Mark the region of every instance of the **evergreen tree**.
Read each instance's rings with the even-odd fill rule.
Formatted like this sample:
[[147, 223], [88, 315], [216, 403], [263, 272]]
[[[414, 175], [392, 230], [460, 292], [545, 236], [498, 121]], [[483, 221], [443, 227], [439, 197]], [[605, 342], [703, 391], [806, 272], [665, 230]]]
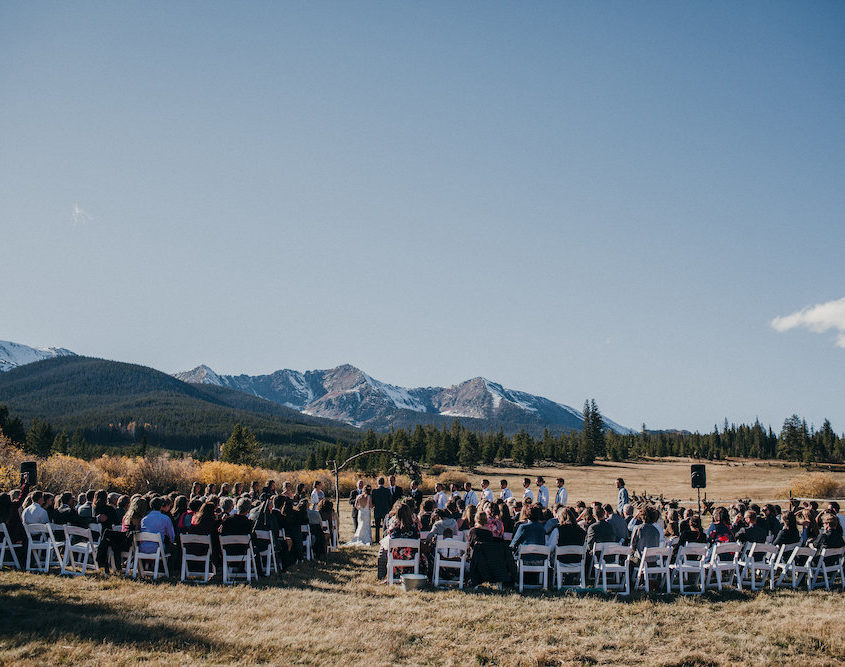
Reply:
[[594, 438], [593, 430], [595, 422], [592, 415], [592, 405], [588, 399], [584, 406], [583, 429], [582, 427], [581, 441], [578, 448], [576, 456], [576, 463], [579, 465], [592, 465], [595, 459]]
[[469, 468], [474, 468], [480, 457], [478, 440], [476, 435], [471, 430], [464, 430], [461, 434], [458, 455], [460, 465]]
[[802, 421], [798, 415], [794, 414], [785, 420], [783, 426], [777, 446], [777, 456], [782, 459], [795, 461], [803, 459], [807, 442], [806, 423]]
[[81, 430], [82, 429], [76, 429], [71, 437], [70, 443], [68, 449], [68, 455], [79, 458], [87, 458], [89, 451], [89, 445]]
[[51, 452], [54, 454], [68, 454], [70, 441], [66, 431], [62, 430], [54, 438], [51, 448]]
[[261, 450], [260, 445], [254, 434], [248, 428], [244, 428], [241, 424], [236, 424], [230, 437], [221, 447], [221, 460], [225, 462], [249, 465], [254, 465], [258, 458]]
[[27, 433], [24, 448], [26, 452], [41, 457], [46, 457], [50, 454], [55, 435], [49, 423], [41, 420], [36, 417], [33, 420]]
[[606, 449], [605, 426], [602, 414], [599, 410], [595, 399], [591, 399], [590, 406], [590, 435], [592, 442], [592, 448], [595, 456], [604, 456]]
[[318, 461], [317, 456], [313, 448], [309, 453], [309, 455], [307, 459], [304, 467], [308, 470], [314, 470], [318, 468]]

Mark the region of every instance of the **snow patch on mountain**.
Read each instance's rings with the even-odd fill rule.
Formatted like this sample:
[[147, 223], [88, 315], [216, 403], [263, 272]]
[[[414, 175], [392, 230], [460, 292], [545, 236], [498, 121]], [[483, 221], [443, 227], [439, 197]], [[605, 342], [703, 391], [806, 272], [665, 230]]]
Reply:
[[367, 382], [390, 401], [399, 409], [405, 409], [417, 412], [427, 412], [427, 408], [421, 402], [411, 395], [410, 391], [404, 388], [382, 382], [375, 379], [365, 373], [364, 376]]
[[76, 356], [75, 353], [65, 348], [54, 347], [38, 348], [20, 344], [9, 341], [0, 341], [0, 372], [8, 371], [16, 367], [51, 358], [65, 356]]

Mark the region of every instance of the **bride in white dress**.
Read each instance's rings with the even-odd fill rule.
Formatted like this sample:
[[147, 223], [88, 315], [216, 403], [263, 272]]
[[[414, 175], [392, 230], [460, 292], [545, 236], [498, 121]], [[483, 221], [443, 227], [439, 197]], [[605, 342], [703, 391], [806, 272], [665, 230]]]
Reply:
[[358, 511], [358, 527], [349, 545], [368, 545], [372, 544], [372, 529], [371, 531], [373, 501], [371, 495], [371, 486], [367, 485], [355, 501], [355, 507]]

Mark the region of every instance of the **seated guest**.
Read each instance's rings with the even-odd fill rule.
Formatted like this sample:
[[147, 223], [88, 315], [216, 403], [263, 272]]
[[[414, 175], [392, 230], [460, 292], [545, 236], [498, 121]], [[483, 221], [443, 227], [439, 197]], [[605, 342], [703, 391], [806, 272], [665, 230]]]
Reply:
[[457, 523], [458, 527], [458, 531], [468, 531], [473, 527], [475, 514], [477, 510], [475, 505], [467, 505], [462, 516]]
[[328, 539], [331, 540], [333, 534], [334, 528], [338, 523], [338, 518], [337, 514], [334, 510], [333, 502], [327, 498], [322, 498], [318, 504], [317, 511], [321, 518], [321, 529], [323, 521], [328, 522]]
[[53, 523], [60, 525], [77, 525], [78, 519], [73, 503], [73, 495], [69, 492], [65, 492], [60, 495], [53, 518]]
[[708, 537], [708, 541], [712, 544], [716, 542], [733, 542], [735, 538], [730, 526], [727, 525], [728, 517], [728, 511], [723, 507], [718, 507], [713, 512], [713, 522], [707, 531]]
[[487, 512], [487, 526], [493, 536], [497, 538], [502, 538], [505, 531], [503, 522], [500, 517], [500, 513], [501, 511], [499, 505], [495, 503], [489, 503], [489, 508]]
[[679, 535], [683, 534], [684, 532], [688, 531], [690, 526], [689, 521], [695, 514], [694, 510], [691, 508], [687, 508], [684, 512], [684, 518], [680, 521], [679, 526]]
[[[542, 518], [542, 507], [538, 505], [529, 505], [527, 513], [528, 521], [519, 525], [511, 541], [510, 546], [512, 550], [517, 554], [518, 548], [521, 544], [534, 545], [541, 545], [545, 546], [546, 535]], [[527, 556], [525, 562], [541, 562], [545, 559], [541, 556]]]
[[782, 512], [781, 519], [782, 527], [776, 535], [773, 541], [773, 545], [780, 546], [800, 543], [801, 535], [798, 529], [795, 514], [790, 511]]
[[431, 532], [432, 536], [443, 535], [445, 528], [451, 530], [453, 534], [457, 532], [457, 521], [451, 517], [447, 510], [436, 510], [434, 513], [434, 522], [431, 527]]
[[667, 515], [666, 527], [664, 531], [664, 537], [668, 539], [679, 537], [680, 533], [680, 512], [675, 509], [670, 509]]
[[119, 496], [115, 504], [116, 505], [115, 514], [117, 520], [114, 525], [120, 525], [128, 509], [130, 502], [130, 497], [124, 494]]
[[753, 510], [747, 510], [744, 516], [746, 526], [738, 530], [735, 534], [735, 538], [737, 542], [742, 543], [752, 542], [753, 543], [765, 543], [768, 536], [768, 526], [765, 522], [765, 519], [759, 518]]
[[[819, 553], [823, 549], [836, 549], [845, 546], [845, 542], [843, 539], [843, 533], [837, 517], [831, 512], [826, 512], [820, 515], [821, 519], [821, 529], [817, 536], [812, 540], [812, 545]], [[825, 557], [825, 565], [831, 565], [835, 563], [838, 558], [834, 556]]]
[[[419, 531], [409, 505], [399, 502], [396, 511], [395, 520], [387, 534], [387, 538], [398, 539], [420, 539]], [[411, 547], [394, 547], [391, 552], [394, 559], [407, 560], [413, 558], [415, 549]], [[383, 549], [378, 558], [378, 577], [381, 581], [387, 577], [387, 554]], [[428, 572], [428, 564], [424, 553], [420, 552], [419, 572]], [[412, 566], [396, 567], [397, 573], [411, 568]]]
[[511, 508], [507, 501], [500, 500], [496, 503], [499, 509], [499, 518], [501, 519], [503, 526], [503, 532], [512, 534], [514, 530], [514, 523]]
[[173, 505], [170, 514], [178, 533], [179, 530], [180, 521], [185, 513], [188, 512], [189, 501], [187, 496], [183, 495], [177, 495], [173, 502]]
[[708, 537], [702, 528], [701, 517], [696, 514], [686, 519], [688, 528], [681, 533], [675, 550], [677, 553], [677, 547], [692, 543], [708, 543]]
[[632, 565], [636, 566], [641, 562], [643, 549], [650, 548], [659, 547], [662, 539], [661, 533], [655, 525], [659, 518], [659, 513], [657, 509], [651, 506], [647, 506], [641, 509], [642, 517], [641, 515], [642, 523], [635, 528], [631, 535], [630, 545], [633, 551], [630, 561]]
[[[164, 505], [164, 499], [160, 497], [155, 497], [150, 502], [150, 511], [141, 521], [140, 527], [142, 532], [157, 533], [161, 535], [166, 554], [170, 550], [172, 550], [172, 546], [175, 541], [175, 532], [171, 518], [160, 511]], [[140, 543], [140, 551], [144, 553], [155, 553], [157, 546], [154, 542], [145, 541]]]
[[427, 532], [431, 530], [434, 516], [435, 502], [431, 499], [430, 499], [423, 502], [422, 507], [422, 511], [419, 516], [421, 530]]
[[[459, 560], [462, 554], [462, 550], [449, 547], [438, 547], [437, 552], [441, 559], [450, 560]], [[453, 539], [453, 533], [451, 529], [445, 528], [442, 537], [445, 539]]]
[[801, 535], [801, 544], [806, 545], [812, 542], [814, 538], [818, 535], [818, 525], [816, 521], [817, 512], [810, 506], [799, 511], [796, 515], [796, 519]]
[[177, 519], [176, 526], [178, 532], [185, 533], [189, 532], [191, 527], [193, 518], [203, 505], [204, 503], [197, 497], [192, 499], [188, 503], [187, 508]]
[[36, 524], [45, 524], [50, 522], [48, 511], [44, 508], [45, 502], [44, 492], [36, 490], [30, 493], [28, 497], [30, 504], [23, 511], [21, 516], [23, 523], [27, 525]]
[[[586, 528], [586, 545], [588, 553], [592, 553], [594, 545], [598, 543], [614, 542], [615, 532], [612, 526], [607, 522], [604, 508], [600, 506], [595, 509], [595, 521]], [[583, 527], [583, 523], [579, 521], [579, 525]], [[586, 508], [585, 512], [591, 509]]]
[[84, 494], [80, 494], [80, 502], [76, 509], [78, 517], [85, 522], [89, 523], [93, 523], [93, 503], [95, 492], [93, 489]]
[[[558, 510], [558, 526], [554, 528], [548, 536], [546, 544], [553, 550], [558, 546], [584, 546], [586, 539], [586, 532], [582, 527], [578, 525], [576, 510], [572, 507], [560, 507]], [[580, 557], [576, 555], [568, 555], [557, 558], [562, 563], [574, 563], [579, 561]]]
[[[598, 520], [593, 507], [585, 507], [581, 513], [578, 522], [583, 529], [587, 530]], [[603, 517], [606, 516], [603, 506], [601, 510]]]
[[108, 503], [108, 493], [103, 489], [99, 489], [95, 494], [92, 512], [94, 520], [91, 523], [99, 523], [103, 530], [110, 529], [118, 523], [116, 508], [112, 505]]
[[130, 532], [139, 531], [141, 528], [141, 522], [148, 511], [148, 501], [143, 496], [137, 495], [131, 498], [129, 506], [122, 522], [122, 532]]
[[475, 524], [469, 531], [467, 542], [470, 549], [474, 548], [478, 543], [485, 542], [489, 542], [497, 539], [490, 530], [488, 524], [488, 516], [485, 512], [481, 511], [476, 513], [474, 518]]
[[[220, 526], [219, 531], [220, 536], [247, 535], [252, 535], [254, 528], [254, 522], [248, 518], [248, 514], [252, 507], [251, 501], [247, 498], [241, 498], [237, 503], [235, 513], [224, 518]], [[247, 553], [247, 545], [232, 545], [227, 548], [227, 553], [234, 555], [243, 555]]]
[[627, 521], [616, 511], [610, 503], [604, 505], [604, 508], [608, 523], [614, 528], [614, 540], [619, 543], [622, 544], [627, 542], [629, 536], [627, 526]]

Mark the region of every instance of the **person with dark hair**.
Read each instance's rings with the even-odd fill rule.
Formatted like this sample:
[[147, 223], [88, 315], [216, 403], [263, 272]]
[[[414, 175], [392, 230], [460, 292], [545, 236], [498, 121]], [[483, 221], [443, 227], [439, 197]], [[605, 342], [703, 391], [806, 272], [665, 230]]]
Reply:
[[306, 496], [306, 485], [303, 483], [298, 483], [296, 486], [296, 492], [293, 499], [295, 506]]
[[[578, 525], [577, 518], [577, 514], [574, 508], [560, 506], [557, 511], [558, 526], [554, 528], [548, 536], [546, 544], [553, 550], [558, 546], [584, 546], [586, 539], [586, 531]], [[562, 563], [574, 563], [580, 561], [580, 556], [576, 555], [570, 555], [557, 558]]]
[[698, 543], [707, 544], [708, 538], [702, 528], [701, 517], [698, 515], [694, 515], [688, 518], [688, 527], [680, 533], [678, 541], [674, 549], [674, 554], [676, 555], [680, 547], [692, 543]]
[[351, 513], [353, 524], [353, 533], [357, 531], [358, 525], [358, 510], [356, 504], [358, 497], [363, 493], [365, 484], [364, 480], [359, 478], [357, 481], [356, 486], [351, 492], [349, 498], [349, 504], [352, 508]]
[[513, 494], [508, 487], [508, 482], [505, 478], [500, 481], [500, 499], [505, 502], [509, 499], [513, 498]]
[[495, 500], [493, 492], [490, 488], [490, 483], [488, 479], [483, 479], [481, 485], [481, 500], [493, 504]]
[[534, 496], [533, 492], [530, 488], [531, 482], [530, 478], [525, 477], [522, 484], [523, 486], [523, 496], [522, 501], [524, 506], [533, 504], [534, 500]]
[[708, 541], [712, 544], [716, 542], [732, 542], [736, 539], [728, 523], [728, 511], [723, 507], [718, 507], [712, 512], [713, 522], [707, 531]]
[[543, 508], [547, 508], [549, 503], [549, 491], [545, 484], [544, 479], [541, 475], [536, 478], [537, 490], [537, 503], [543, 507]]
[[408, 497], [415, 503], [414, 507], [415, 511], [419, 511], [422, 506], [423, 500], [423, 494], [419, 487], [419, 483], [415, 480], [411, 480], [410, 484], [410, 488], [408, 493]]
[[606, 514], [603, 506], [600, 505], [593, 510], [593, 514], [596, 521], [588, 526], [586, 530], [586, 545], [588, 553], [592, 553], [594, 545], [598, 543], [610, 542], [614, 542], [615, 532], [612, 526], [606, 521]]
[[435, 502], [431, 499], [423, 501], [422, 507], [422, 511], [419, 515], [419, 518], [422, 531], [426, 532], [430, 531], [433, 521], [433, 515], [435, 508]]
[[527, 507], [527, 521], [520, 524], [517, 529], [511, 541], [510, 546], [515, 552], [520, 544], [545, 545], [545, 540], [546, 536], [544, 527], [542, 507], [538, 505], [531, 505]]
[[621, 514], [623, 514], [624, 506], [629, 503], [629, 495], [624, 482], [623, 478], [620, 477], [616, 479], [616, 488], [618, 489], [617, 504], [617, 511]]
[[23, 523], [27, 525], [34, 524], [45, 524], [50, 522], [49, 515], [44, 507], [45, 501], [44, 493], [39, 490], [29, 493], [29, 498], [30, 504], [23, 510], [22, 517]]
[[57, 505], [53, 517], [53, 523], [60, 525], [77, 525], [78, 519], [73, 503], [73, 494], [69, 492], [64, 492], [59, 497]]
[[840, 511], [841, 508], [839, 503], [835, 501], [830, 501], [828, 504], [828, 510], [832, 512], [836, 517], [840, 525], [840, 529], [845, 533], [845, 515], [841, 514]]
[[628, 542], [629, 535], [626, 520], [617, 512], [616, 512], [611, 504], [608, 503], [603, 506], [607, 518], [607, 522], [612, 526], [614, 533], [614, 541], [615, 541], [621, 544]]
[[564, 485], [564, 478], [561, 477], [556, 480], [557, 485], [557, 489], [555, 497], [555, 505], [567, 506], [568, 493]]
[[747, 542], [758, 543], [765, 543], [768, 536], [768, 525], [764, 517], [758, 517], [754, 510], [750, 509], [746, 511], [744, 516], [746, 525], [737, 531], [735, 535], [736, 541], [743, 544]]
[[311, 509], [316, 510], [319, 503], [325, 496], [325, 495], [322, 489], [322, 481], [318, 479], [313, 482], [313, 487], [310, 498], [311, 505]]
[[[175, 533], [172, 521], [169, 516], [161, 512], [166, 503], [163, 497], [154, 497], [150, 502], [150, 511], [141, 521], [141, 532], [157, 533], [161, 535], [166, 552], [172, 551], [172, 546], [175, 542]], [[154, 542], [144, 541], [140, 543], [140, 551], [144, 553], [155, 553], [157, 546]]]
[[801, 539], [801, 535], [798, 529], [795, 514], [790, 511], [782, 512], [781, 519], [782, 527], [778, 532], [773, 541], [773, 545], [780, 546], [794, 544], [799, 544]]
[[433, 517], [434, 521], [431, 527], [431, 537], [442, 536], [447, 528], [453, 532], [453, 534], [457, 532], [457, 522], [450, 514], [447, 510], [442, 510], [438, 509], [434, 513]]
[[635, 528], [631, 535], [630, 544], [632, 551], [630, 562], [632, 566], [638, 566], [641, 560], [644, 549], [649, 548], [659, 547], [661, 543], [661, 534], [655, 524], [659, 519], [660, 515], [658, 510], [651, 506], [645, 506], [640, 510], [641, 514], [642, 523]]
[[[845, 540], [843, 540], [843, 533], [836, 515], [829, 511], [825, 511], [819, 515], [820, 521], [820, 530], [813, 540], [811, 544], [819, 553], [824, 549], [837, 549], [845, 546]], [[837, 557], [833, 556], [829, 556], [824, 559], [824, 565], [833, 565], [836, 561]]]
[[[252, 504], [249, 498], [240, 498], [237, 504], [235, 513], [225, 518], [221, 524], [219, 530], [220, 536], [246, 535], [252, 536], [256, 523], [247, 516], [252, 508]], [[243, 555], [247, 553], [247, 545], [230, 545], [227, 549], [228, 553], [234, 555]]]
[[496, 503], [489, 503], [487, 513], [487, 521], [486, 525], [493, 537], [501, 539], [504, 533], [504, 525], [500, 517], [501, 513], [500, 506]]
[[377, 484], [377, 488], [372, 491], [373, 512], [375, 524], [375, 542], [380, 541], [380, 532], [385, 520], [393, 505], [392, 499], [392, 495], [389, 488], [385, 487], [385, 479], [383, 476], [378, 478]]

